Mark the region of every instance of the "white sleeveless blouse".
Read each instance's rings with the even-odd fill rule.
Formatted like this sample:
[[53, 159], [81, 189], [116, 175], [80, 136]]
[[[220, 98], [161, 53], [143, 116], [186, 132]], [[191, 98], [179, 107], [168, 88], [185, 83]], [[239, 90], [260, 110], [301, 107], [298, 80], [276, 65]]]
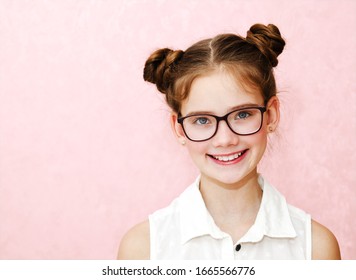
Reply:
[[259, 183], [263, 191], [261, 203], [255, 222], [244, 236], [234, 245], [231, 236], [220, 230], [207, 210], [199, 189], [200, 177], [167, 207], [159, 210], [149, 216], [150, 230], [150, 258], [154, 260], [161, 259], [171, 260], [182, 259], [194, 259], [198, 260], [209, 259], [244, 260], [255, 259], [259, 260], [266, 259], [311, 259], [311, 219], [310, 215], [299, 209], [288, 204], [285, 199], [279, 192], [260, 176]]

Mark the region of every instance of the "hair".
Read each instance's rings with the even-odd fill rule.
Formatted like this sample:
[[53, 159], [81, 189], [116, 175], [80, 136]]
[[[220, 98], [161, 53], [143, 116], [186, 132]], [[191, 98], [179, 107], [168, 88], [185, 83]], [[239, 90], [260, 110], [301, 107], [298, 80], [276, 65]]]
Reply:
[[145, 64], [143, 76], [145, 81], [155, 84], [158, 90], [165, 95], [167, 103], [174, 112], [180, 113], [182, 102], [188, 97], [191, 86], [193, 82], [197, 77], [205, 75], [217, 69], [225, 69], [236, 78], [245, 89], [250, 90], [257, 90], [262, 94], [265, 104], [277, 93], [273, 69], [278, 63], [277, 57], [281, 54], [285, 46], [285, 42], [276, 26], [272, 24], [265, 25], [261, 24], [254, 24], [247, 32], [246, 39], [236, 34], [221, 34], [209, 39], [202, 40], [194, 44], [185, 51], [179, 50], [172, 50], [168, 48], [158, 49], [150, 55]]

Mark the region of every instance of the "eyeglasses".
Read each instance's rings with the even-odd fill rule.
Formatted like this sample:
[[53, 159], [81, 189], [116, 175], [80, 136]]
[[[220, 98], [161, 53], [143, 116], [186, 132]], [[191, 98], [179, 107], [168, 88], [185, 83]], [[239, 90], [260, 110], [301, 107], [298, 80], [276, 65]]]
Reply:
[[178, 118], [177, 121], [182, 125], [184, 133], [189, 140], [196, 142], [200, 142], [208, 140], [215, 136], [218, 130], [218, 126], [220, 121], [224, 120], [232, 132], [238, 135], [251, 135], [257, 133], [261, 129], [263, 121], [263, 113], [266, 112], [266, 107], [246, 107], [241, 109], [235, 110], [221, 117], [209, 114], [196, 114]]

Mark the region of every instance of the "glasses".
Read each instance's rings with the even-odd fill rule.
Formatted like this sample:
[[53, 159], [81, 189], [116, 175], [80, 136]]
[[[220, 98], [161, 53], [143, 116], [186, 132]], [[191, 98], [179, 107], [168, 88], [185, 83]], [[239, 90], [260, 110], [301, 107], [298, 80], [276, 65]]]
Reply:
[[266, 107], [246, 107], [241, 109], [235, 110], [221, 117], [209, 114], [196, 114], [178, 118], [177, 121], [182, 125], [184, 133], [189, 140], [196, 142], [206, 141], [214, 137], [218, 130], [218, 126], [220, 121], [224, 120], [232, 132], [238, 135], [251, 135], [257, 133], [261, 129], [263, 121], [263, 113], [266, 112]]

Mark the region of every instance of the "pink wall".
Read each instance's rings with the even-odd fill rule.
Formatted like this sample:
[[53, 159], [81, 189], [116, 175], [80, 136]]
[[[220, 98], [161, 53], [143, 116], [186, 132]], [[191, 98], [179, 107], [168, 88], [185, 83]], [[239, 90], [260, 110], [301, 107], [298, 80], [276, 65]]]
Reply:
[[354, 145], [356, 140], [356, 38], [354, 31], [356, 24], [356, 1], [349, 0], [279, 1], [212, 0], [180, 1], [116, 1], [84, 0], [22, 1], [0, 0], [0, 259], [115, 259], [119, 241], [126, 230], [155, 210], [166, 205], [194, 179], [197, 172], [184, 149], [176, 143], [168, 122], [169, 111], [153, 86], [144, 82], [142, 78], [143, 65], [148, 55], [158, 47], [185, 48], [197, 40], [224, 32], [238, 32], [243, 35], [254, 22], [275, 23], [288, 41], [276, 72], [282, 104], [282, 123], [278, 135], [272, 141], [261, 168], [264, 175], [284, 193], [289, 202], [310, 212], [314, 218], [329, 227], [338, 238], [344, 259], [356, 259], [356, 182]]

